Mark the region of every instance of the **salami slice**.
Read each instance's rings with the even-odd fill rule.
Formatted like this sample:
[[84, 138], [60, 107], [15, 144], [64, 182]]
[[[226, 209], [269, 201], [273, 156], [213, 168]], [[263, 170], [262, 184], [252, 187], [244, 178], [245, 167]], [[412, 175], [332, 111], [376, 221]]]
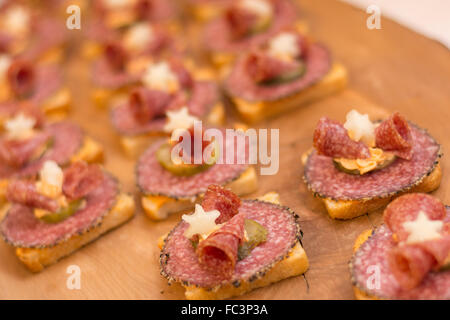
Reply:
[[39, 193], [34, 182], [22, 180], [15, 180], [8, 183], [7, 194], [7, 198], [9, 202], [17, 203], [26, 206], [43, 209], [55, 212], [59, 209], [59, 205], [57, 201]]
[[446, 210], [444, 204], [439, 200], [431, 195], [419, 193], [414, 193], [401, 196], [390, 203], [386, 208], [383, 215], [383, 219], [386, 225], [396, 234], [398, 241], [405, 241], [408, 237], [409, 233], [403, 229], [403, 223], [416, 220], [420, 212], [424, 212], [430, 220], [442, 220], [446, 215]]
[[243, 200], [238, 213], [247, 219], [251, 219], [257, 222], [267, 229], [267, 240], [252, 251], [249, 256], [237, 262], [235, 266], [235, 271], [231, 278], [220, 274], [208, 271], [199, 263], [197, 255], [189, 239], [183, 235], [189, 225], [182, 220], [170, 233], [166, 239], [160, 257], [161, 268], [162, 274], [172, 281], [178, 281], [186, 285], [196, 285], [209, 289], [225, 282], [238, 286], [243, 281], [252, 281], [262, 276], [273, 267], [275, 263], [283, 259], [294, 245], [298, 243], [301, 236], [296, 214], [284, 207], [266, 202]]
[[114, 205], [118, 194], [118, 183], [113, 177], [106, 173], [104, 173], [103, 183], [87, 195], [85, 207], [66, 219], [58, 223], [46, 223], [36, 218], [30, 208], [17, 204], [13, 204], [6, 216], [0, 225], [0, 231], [5, 241], [17, 247], [36, 247], [40, 248], [53, 246], [68, 239], [73, 236], [84, 233], [97, 226], [101, 223], [103, 218]]
[[248, 49], [262, 44], [275, 34], [284, 28], [289, 26], [294, 22], [297, 17], [296, 9], [292, 2], [284, 0], [277, 0], [273, 2], [275, 7], [273, 21], [268, 29], [261, 33], [246, 37], [236, 39], [232, 36], [226, 16], [223, 15], [212, 21], [206, 26], [203, 37], [204, 43], [208, 50], [214, 52], [220, 52], [239, 53], [248, 51]]
[[242, 214], [238, 214], [225, 223], [221, 228], [210, 235], [198, 245], [197, 252], [200, 264], [210, 272], [218, 274], [226, 278], [231, 278], [233, 275], [238, 256], [238, 247], [244, 236], [244, 224], [245, 216]]
[[225, 82], [225, 89], [228, 95], [232, 97], [242, 98], [247, 101], [272, 101], [281, 99], [300, 92], [302, 90], [311, 86], [322, 79], [328, 72], [331, 67], [331, 61], [329, 52], [326, 48], [316, 43], [309, 44], [307, 56], [304, 59], [306, 69], [303, 75], [297, 79], [292, 81], [280, 84], [275, 84], [267, 85], [257, 84], [250, 75], [246, 67], [246, 60], [245, 56], [241, 57], [235, 64], [232, 69], [230, 74]]
[[2, 178], [15, 177], [27, 177], [38, 173], [45, 161], [52, 160], [56, 162], [60, 165], [63, 165], [69, 162], [71, 157], [81, 148], [83, 141], [83, 133], [80, 127], [70, 122], [63, 121], [46, 125], [43, 130], [49, 135], [52, 141], [51, 146], [44, 154], [44, 155], [28, 164], [18, 170], [7, 166], [3, 162], [0, 166], [0, 175]]
[[23, 166], [27, 162], [31, 159], [38, 149], [44, 147], [47, 142], [49, 141], [50, 137], [49, 133], [45, 132], [39, 132], [34, 136], [30, 139], [24, 140], [18, 140], [0, 139], [0, 160], [4, 161], [8, 165], [12, 167], [19, 168]]
[[72, 164], [71, 166], [64, 170], [64, 180], [62, 188], [64, 195], [71, 199], [79, 199], [89, 194], [101, 184], [104, 177], [102, 170], [100, 166], [95, 164], [89, 165], [83, 161], [79, 161]]
[[44, 65], [36, 68], [36, 78], [35, 85], [30, 101], [38, 105], [40, 104], [57, 92], [58, 90], [62, 88], [63, 82], [63, 76], [61, 71], [58, 66], [54, 65]]
[[407, 160], [398, 158], [386, 168], [368, 173], [361, 176], [357, 175], [353, 175], [342, 172], [335, 167], [332, 158], [320, 155], [314, 150], [310, 153], [305, 166], [304, 179], [309, 188], [316, 196], [339, 200], [360, 200], [387, 197], [392, 196], [405, 191], [421, 183], [424, 178], [433, 171], [438, 162], [441, 155], [439, 144], [424, 130], [410, 123], [414, 153], [411, 160]]
[[[357, 251], [352, 259], [350, 265], [353, 283], [357, 288], [365, 293], [378, 298], [391, 299], [439, 299], [446, 300], [450, 299], [450, 271], [429, 272], [418, 286], [412, 289], [407, 290], [402, 288], [396, 279], [389, 264], [388, 253], [397, 246], [392, 237], [392, 233], [386, 225], [383, 225], [376, 229], [372, 235]], [[446, 221], [450, 221], [450, 209], [447, 207], [447, 212]]]
[[351, 139], [343, 125], [338, 122], [330, 120], [326, 117], [322, 117], [319, 121], [314, 133], [313, 142], [314, 140], [314, 146], [318, 153], [325, 156], [334, 158], [361, 159], [370, 158], [370, 153], [368, 147], [362, 142], [358, 142]]
[[[150, 133], [162, 133], [166, 121], [165, 117], [157, 117], [148, 122], [144, 123], [137, 121], [133, 113], [133, 110], [128, 103], [124, 103], [115, 107], [111, 112], [111, 121], [116, 130], [120, 133], [126, 135], [134, 135]], [[187, 103], [189, 113], [200, 118], [206, 116], [219, 98], [219, 94], [218, 89], [215, 83], [207, 81], [200, 81], [195, 83], [189, 99]]]
[[376, 146], [386, 151], [392, 152], [399, 157], [409, 160], [411, 159], [413, 150], [412, 145], [413, 142], [410, 127], [406, 119], [397, 112], [381, 123], [375, 130]]
[[35, 70], [32, 65], [28, 62], [24, 60], [14, 60], [8, 69], [7, 76], [9, 85], [13, 94], [17, 97], [21, 98], [29, 96], [33, 91], [36, 85], [36, 79]]
[[230, 191], [217, 185], [210, 185], [207, 190], [202, 200], [202, 206], [205, 211], [219, 210], [220, 215], [215, 221], [216, 224], [220, 224], [225, 222], [229, 220], [237, 214], [238, 214], [241, 201], [237, 195]]
[[245, 150], [236, 149], [234, 139], [230, 136], [226, 137], [225, 132], [222, 131], [224, 139], [222, 154], [226, 154], [227, 150], [235, 148], [235, 160], [232, 164], [228, 164], [224, 161], [215, 164], [206, 170], [191, 176], [177, 176], [164, 169], [159, 163], [155, 155], [156, 152], [161, 145], [166, 142], [166, 139], [157, 142], [148, 148], [139, 159], [136, 170], [137, 178], [137, 183], [143, 194], [150, 195], [161, 195], [176, 198], [190, 198], [198, 196], [206, 191], [209, 185], [213, 184], [224, 185], [238, 178], [247, 169], [248, 165], [238, 163], [245, 163]]
[[111, 67], [103, 56], [93, 63], [92, 70], [92, 80], [94, 84], [99, 87], [110, 89], [117, 89], [139, 82], [139, 76], [135, 75], [129, 74], [123, 71], [118, 72]]

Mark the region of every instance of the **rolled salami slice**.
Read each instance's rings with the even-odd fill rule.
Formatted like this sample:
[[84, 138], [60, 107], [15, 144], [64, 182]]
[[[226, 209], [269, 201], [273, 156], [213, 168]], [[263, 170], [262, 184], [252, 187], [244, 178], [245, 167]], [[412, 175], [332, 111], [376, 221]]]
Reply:
[[23, 140], [11, 140], [4, 138], [0, 140], [0, 159], [9, 166], [16, 168], [20, 168], [30, 161], [40, 148], [45, 148], [51, 137], [48, 132], [40, 132], [35, 134], [36, 135], [29, 139]]
[[433, 171], [438, 163], [441, 156], [440, 150], [440, 146], [426, 131], [410, 123], [413, 145], [413, 157], [409, 160], [398, 158], [391, 164], [385, 168], [363, 175], [354, 175], [348, 174], [337, 169], [333, 163], [332, 158], [319, 155], [314, 149], [309, 155], [305, 166], [304, 179], [309, 189], [317, 196], [324, 198], [342, 200], [356, 200], [389, 197], [408, 190], [421, 183], [424, 178]]
[[[152, 121], [143, 122], [137, 121], [132, 108], [131, 109], [128, 101], [115, 107], [111, 112], [111, 121], [116, 130], [121, 134], [126, 135], [135, 135], [149, 133], [163, 133], [163, 129], [166, 122], [166, 117], [155, 117], [150, 120]], [[217, 86], [215, 83], [207, 81], [199, 81], [194, 83], [190, 96], [187, 102], [189, 113], [200, 118], [205, 117], [219, 99], [219, 91]], [[178, 97], [172, 97], [171, 101], [166, 107], [167, 109], [172, 108], [183, 107], [176, 101]], [[163, 99], [161, 97], [157, 99]], [[156, 113], [159, 115], [159, 111]]]
[[331, 120], [326, 117], [322, 117], [319, 121], [314, 133], [313, 139], [315, 148], [319, 154], [333, 158], [360, 159], [370, 158], [369, 148], [362, 142], [358, 142], [351, 139], [343, 125], [338, 122]]
[[71, 166], [64, 170], [64, 177], [62, 189], [65, 196], [66, 196], [71, 200], [79, 199], [86, 196], [90, 193], [101, 184], [104, 177], [104, 175], [100, 166], [95, 164], [88, 165], [85, 161], [77, 161], [71, 165]]
[[27, 98], [32, 94], [36, 87], [36, 78], [35, 69], [30, 62], [23, 60], [14, 60], [8, 69], [7, 75], [9, 86], [14, 95], [19, 98]]
[[331, 61], [329, 52], [326, 48], [316, 43], [309, 44], [307, 56], [304, 59], [305, 69], [304, 73], [299, 77], [294, 80], [285, 82], [278, 84], [264, 85], [256, 83], [253, 78], [248, 72], [246, 65], [246, 59], [245, 55], [236, 61], [231, 71], [224, 84], [227, 94], [232, 97], [242, 98], [247, 101], [253, 102], [264, 101], [275, 101], [296, 94], [318, 82], [327, 74], [331, 67]]
[[238, 214], [225, 223], [221, 228], [211, 234], [204, 240], [200, 242], [196, 251], [201, 265], [206, 268], [209, 272], [216, 273], [226, 278], [230, 278], [233, 276], [238, 256], [238, 247], [244, 236], [244, 224], [245, 216], [242, 214]]
[[214, 52], [239, 53], [247, 51], [248, 49], [262, 44], [279, 31], [291, 25], [297, 19], [297, 9], [292, 2], [284, 0], [277, 0], [272, 1], [274, 6], [274, 15], [273, 20], [270, 25], [265, 31], [252, 35], [238, 38], [234, 37], [230, 29], [229, 18], [225, 15], [220, 16], [209, 23], [204, 30], [203, 41], [208, 50]]
[[227, 150], [235, 149], [236, 145], [232, 136], [226, 135], [223, 129], [222, 133], [224, 138], [222, 154], [224, 161], [220, 161], [210, 167], [206, 170], [191, 176], [177, 176], [162, 167], [158, 161], [156, 156], [156, 152], [161, 145], [166, 143], [166, 139], [156, 142], [145, 151], [140, 158], [137, 164], [136, 172], [137, 176], [137, 184], [143, 194], [148, 195], [160, 195], [175, 198], [189, 198], [196, 197], [204, 193], [211, 184], [225, 185], [230, 182], [238, 178], [248, 167], [246, 163], [246, 154], [245, 146], [238, 146], [234, 153], [234, 160], [230, 165], [225, 162]]
[[28, 177], [37, 174], [45, 161], [52, 160], [56, 162], [60, 165], [64, 165], [68, 163], [73, 155], [81, 148], [83, 141], [84, 134], [79, 126], [75, 124], [65, 121], [45, 125], [43, 131], [51, 138], [51, 145], [45, 153], [39, 158], [28, 163], [24, 166], [20, 168], [14, 168], [2, 162], [0, 165], [0, 177], [4, 178], [15, 177]]
[[0, 225], [0, 232], [5, 241], [17, 247], [36, 247], [41, 248], [53, 246], [68, 239], [73, 236], [78, 234], [82, 234], [99, 225], [104, 217], [114, 205], [118, 194], [118, 184], [115, 178], [107, 173], [103, 173], [104, 177], [101, 184], [86, 196], [86, 205], [68, 218], [58, 223], [46, 223], [36, 218], [31, 208], [18, 204], [13, 204], [4, 219]]
[[45, 209], [50, 211], [55, 212], [59, 209], [59, 205], [57, 201], [39, 193], [34, 182], [30, 181], [20, 180], [13, 180], [8, 184], [7, 193], [7, 198], [9, 202], [20, 204], [28, 207], [35, 208]]
[[178, 281], [186, 285], [195, 285], [205, 288], [212, 288], [224, 282], [239, 286], [241, 282], [256, 280], [270, 270], [275, 263], [283, 259], [289, 252], [291, 248], [297, 244], [300, 238], [300, 230], [296, 214], [284, 207], [266, 202], [243, 200], [238, 214], [235, 218], [242, 216], [255, 221], [262, 225], [267, 231], [267, 240], [251, 251], [249, 255], [243, 259], [236, 262], [233, 274], [231, 278], [227, 275], [210, 271], [201, 265], [195, 250], [190, 241], [183, 235], [189, 224], [183, 221], [178, 224], [168, 235], [160, 256], [160, 261], [162, 274], [171, 281]]
[[220, 224], [225, 222], [229, 220], [233, 217], [238, 214], [241, 203], [240, 199], [237, 195], [230, 191], [218, 185], [210, 185], [207, 190], [202, 200], [202, 206], [205, 211], [219, 210], [220, 215], [215, 221], [216, 224]]
[[[446, 300], [450, 299], [450, 271], [428, 272], [422, 280], [420, 284], [411, 289], [406, 289], [401, 286], [391, 267], [389, 256], [391, 251], [397, 248], [397, 244], [393, 239], [393, 232], [384, 224], [375, 230], [369, 239], [361, 245], [354, 255], [351, 261], [350, 266], [353, 284], [362, 292], [371, 296], [384, 299], [414, 299], [423, 300], [428, 299], [433, 300], [437, 299]], [[430, 263], [429, 257], [423, 257], [423, 251], [419, 252], [414, 249], [407, 249], [408, 253], [404, 255], [411, 261], [420, 261], [413, 270], [415, 274], [423, 273], [423, 271]], [[446, 222], [450, 222], [450, 209], [447, 208]]]
[[380, 124], [375, 130], [376, 146], [386, 151], [390, 151], [399, 157], [409, 160], [412, 158], [413, 148], [413, 141], [410, 127], [406, 119], [397, 112], [391, 116]]

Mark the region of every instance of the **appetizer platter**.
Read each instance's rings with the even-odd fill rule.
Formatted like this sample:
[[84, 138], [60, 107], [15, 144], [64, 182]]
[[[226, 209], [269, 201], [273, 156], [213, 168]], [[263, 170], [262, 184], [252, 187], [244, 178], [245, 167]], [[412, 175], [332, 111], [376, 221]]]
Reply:
[[[0, 299], [364, 299], [449, 299], [448, 242], [448, 161], [445, 153], [450, 147], [447, 134], [449, 93], [445, 86], [450, 68], [447, 49], [384, 18], [382, 30], [363, 29], [365, 13], [335, 0], [314, 1], [262, 0], [224, 1], [189, 0], [177, 1], [101, 1], [88, 11], [89, 22], [73, 37], [69, 48], [63, 38], [28, 56], [5, 50], [0, 57], [0, 125], [0, 157], [1, 161], [0, 194], [0, 257]], [[175, 164], [171, 158], [174, 130], [183, 129], [195, 134], [197, 120], [219, 132], [228, 128], [279, 129], [279, 169], [275, 175], [260, 175], [262, 165], [222, 164], [215, 156], [218, 149], [214, 140], [201, 141], [201, 151], [213, 149], [212, 160], [193, 164]], [[367, 267], [379, 267], [382, 277], [381, 286], [367, 286]], [[68, 289], [67, 280], [74, 265], [81, 271], [81, 289]], [[230, 22], [235, 22], [232, 38], [229, 29], [220, 38], [214, 29], [229, 28]], [[189, 43], [201, 44], [205, 39], [208, 44], [201, 53]], [[184, 28], [185, 23], [194, 24], [196, 39]], [[415, 63], [426, 54], [431, 58], [420, 64]], [[249, 19], [239, 34], [243, 16]], [[247, 157], [246, 150], [237, 152], [238, 157]], [[225, 141], [222, 152], [226, 153], [229, 141]]]

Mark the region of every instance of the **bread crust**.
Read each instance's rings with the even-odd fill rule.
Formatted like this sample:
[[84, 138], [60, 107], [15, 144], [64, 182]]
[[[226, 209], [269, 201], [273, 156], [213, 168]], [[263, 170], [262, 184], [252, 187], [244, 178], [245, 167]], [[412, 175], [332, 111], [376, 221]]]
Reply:
[[24, 248], [16, 247], [15, 252], [20, 261], [32, 272], [37, 272], [42, 271], [45, 267], [55, 263], [62, 258], [67, 256], [87, 244], [93, 241], [102, 235], [126, 222], [134, 216], [135, 204], [131, 195], [125, 194], [119, 194], [115, 205], [104, 217], [101, 223], [97, 226], [82, 234], [76, 235], [63, 242], [51, 247], [39, 248]]
[[325, 75], [323, 79], [313, 85], [287, 97], [273, 101], [269, 101], [249, 102], [237, 97], [230, 97], [231, 100], [237, 111], [244, 120], [249, 123], [255, 123], [266, 119], [271, 118], [299, 107], [306, 104], [322, 98], [344, 89], [347, 85], [348, 77], [347, 71], [343, 65], [336, 63], [332, 65], [332, 66], [329, 72]]

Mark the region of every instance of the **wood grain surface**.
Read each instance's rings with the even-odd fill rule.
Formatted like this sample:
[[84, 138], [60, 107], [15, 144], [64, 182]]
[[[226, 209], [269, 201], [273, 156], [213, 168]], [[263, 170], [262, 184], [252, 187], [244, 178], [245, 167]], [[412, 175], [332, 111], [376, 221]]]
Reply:
[[[366, 25], [367, 13], [343, 3], [332, 0], [301, 1], [302, 16], [309, 22], [311, 35], [328, 45], [336, 61], [342, 62], [349, 69], [350, 81], [349, 88], [344, 92], [262, 124], [258, 127], [280, 129], [280, 169], [277, 175], [260, 177], [259, 190], [249, 198], [271, 191], [279, 192], [282, 203], [290, 207], [300, 215], [304, 238], [304, 246], [310, 261], [310, 268], [305, 275], [285, 280], [265, 288], [259, 289], [241, 297], [245, 299], [353, 299], [348, 265], [354, 240], [359, 233], [381, 223], [381, 212], [347, 221], [335, 221], [329, 218], [322, 204], [308, 193], [302, 181], [303, 167], [300, 160], [301, 154], [311, 146], [313, 129], [320, 116], [327, 115], [332, 119], [344, 120], [345, 115], [352, 107], [368, 113], [375, 119], [397, 110], [414, 122], [425, 128], [442, 144], [444, 152], [450, 149], [448, 130], [450, 119], [450, 53], [445, 47], [383, 18], [381, 30], [367, 30]], [[166, 221], [157, 223], [150, 221], [139, 208], [134, 219], [122, 227], [109, 233], [67, 258], [37, 274], [30, 273], [16, 260], [13, 249], [0, 242], [0, 299], [184, 299], [183, 289], [177, 285], [168, 286], [166, 281], [159, 274], [157, 238], [171, 229], [181, 217], [175, 214]], [[94, 108], [90, 100], [89, 70], [87, 64], [74, 56], [68, 64], [68, 83], [74, 94], [74, 109], [71, 117], [106, 148], [106, 168], [118, 176], [125, 191], [134, 193], [137, 199], [133, 161], [122, 155], [117, 138], [110, 126], [107, 111]], [[67, 268], [72, 264], [81, 268], [81, 290], [70, 290], [66, 288]], [[448, 158], [444, 156], [442, 163], [444, 175], [441, 187], [434, 193], [445, 202], [450, 203], [450, 185], [447, 181]]]

